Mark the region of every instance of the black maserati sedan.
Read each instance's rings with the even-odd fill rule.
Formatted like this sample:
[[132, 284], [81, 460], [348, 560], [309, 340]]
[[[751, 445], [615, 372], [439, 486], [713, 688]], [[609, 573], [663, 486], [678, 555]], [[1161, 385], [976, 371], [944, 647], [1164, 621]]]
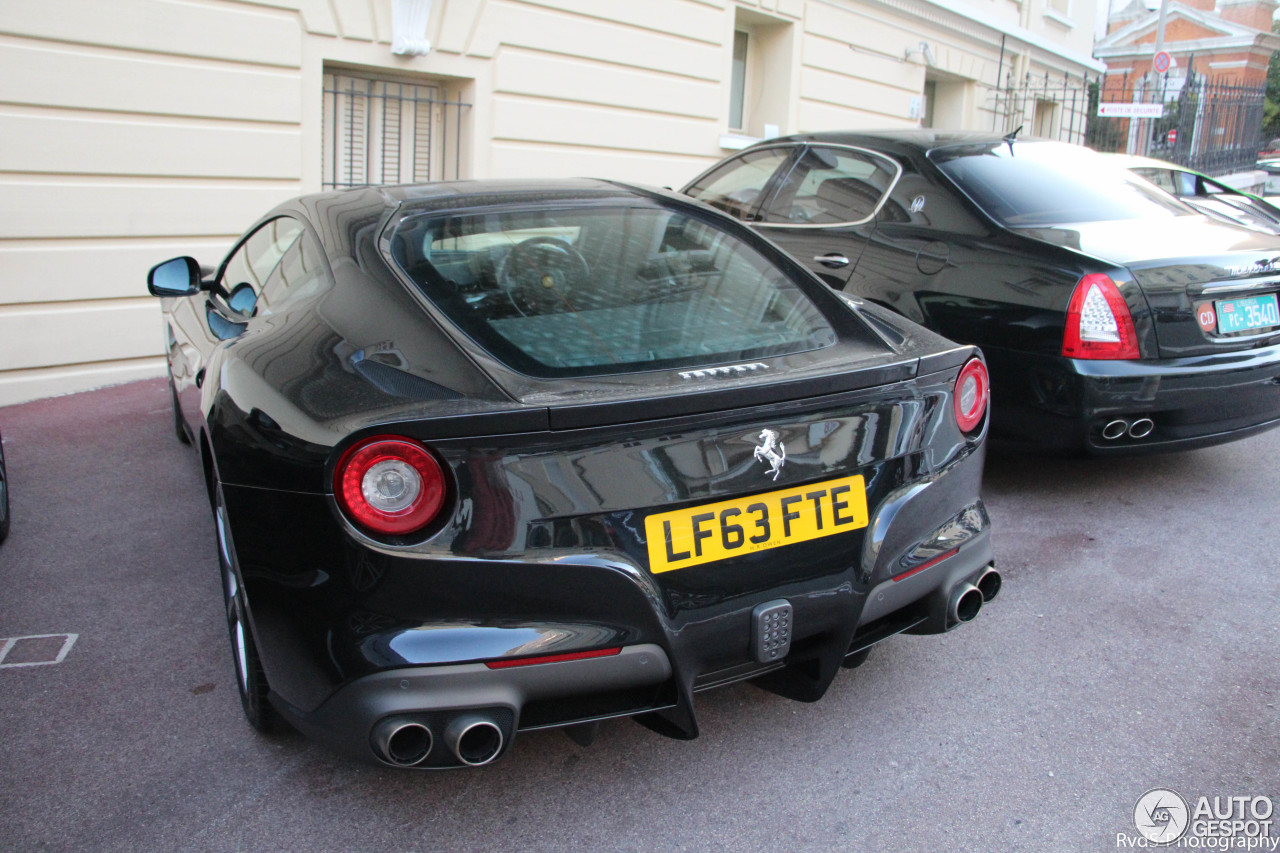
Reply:
[[892, 310], [956, 341], [979, 345], [988, 360], [993, 395], [992, 438], [1025, 447], [1107, 454], [1191, 448], [1235, 439], [1280, 424], [1280, 238], [1205, 215], [1087, 148], [1062, 143], [997, 135], [908, 131], [798, 135], [762, 142], [722, 162], [692, 181], [683, 191], [749, 223], [837, 289]]
[[871, 646], [900, 632], [939, 633], [971, 619], [1000, 589], [980, 487], [987, 429], [987, 371], [977, 348], [952, 343], [894, 314], [831, 290], [749, 227], [678, 194], [587, 180], [476, 182], [359, 189], [303, 197], [279, 206], [252, 227], [214, 271], [184, 256], [153, 267], [148, 289], [162, 299], [176, 431], [198, 451], [214, 516], [228, 627], [244, 710], [253, 726], [268, 731], [281, 720], [351, 755], [397, 767], [436, 768], [486, 764], [508, 750], [517, 732], [557, 726], [588, 742], [603, 719], [630, 716], [671, 737], [696, 736], [694, 692], [746, 679], [798, 700], [818, 700], [841, 668], [860, 664]]

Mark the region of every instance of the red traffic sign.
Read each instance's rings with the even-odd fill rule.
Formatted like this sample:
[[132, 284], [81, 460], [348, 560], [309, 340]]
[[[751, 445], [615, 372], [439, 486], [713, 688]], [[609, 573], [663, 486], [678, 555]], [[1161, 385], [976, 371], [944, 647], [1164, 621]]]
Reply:
[[1153, 68], [1158, 73], [1164, 73], [1169, 70], [1171, 63], [1171, 55], [1166, 51], [1160, 51], [1154, 55], [1153, 62]]
[[1168, 130], [1167, 137], [1167, 141], [1170, 146], [1176, 144], [1178, 132], [1176, 128]]

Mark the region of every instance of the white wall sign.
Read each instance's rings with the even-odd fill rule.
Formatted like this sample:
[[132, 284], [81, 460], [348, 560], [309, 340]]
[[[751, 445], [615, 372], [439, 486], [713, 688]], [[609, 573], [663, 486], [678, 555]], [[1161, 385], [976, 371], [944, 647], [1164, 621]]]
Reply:
[[1163, 118], [1164, 104], [1120, 103], [1099, 103], [1097, 114], [1100, 117], [1136, 118]]

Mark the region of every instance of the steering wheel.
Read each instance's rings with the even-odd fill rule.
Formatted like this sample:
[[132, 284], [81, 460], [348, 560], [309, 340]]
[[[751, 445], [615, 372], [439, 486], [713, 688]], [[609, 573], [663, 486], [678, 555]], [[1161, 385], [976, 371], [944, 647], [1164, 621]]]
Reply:
[[536, 236], [523, 241], [512, 248], [502, 260], [497, 275], [499, 285], [509, 293], [518, 310], [524, 313], [551, 313], [557, 310], [572, 310], [573, 306], [568, 301], [571, 291], [586, 284], [589, 273], [587, 263], [581, 254], [565, 240], [550, 236]]

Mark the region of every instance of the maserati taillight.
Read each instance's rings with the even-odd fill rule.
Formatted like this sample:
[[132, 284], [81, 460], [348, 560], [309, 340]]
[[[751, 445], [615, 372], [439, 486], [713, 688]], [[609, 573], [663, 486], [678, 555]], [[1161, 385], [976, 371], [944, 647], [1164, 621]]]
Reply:
[[1062, 349], [1062, 356], [1079, 359], [1138, 359], [1140, 355], [1135, 327], [1128, 306], [1115, 283], [1104, 274], [1090, 274], [1083, 277], [1076, 286], [1069, 304]]
[[334, 477], [334, 494], [339, 505], [352, 521], [369, 532], [386, 535], [405, 535], [422, 529], [433, 521], [445, 503], [446, 485], [443, 470], [432, 454], [420, 444], [409, 439], [392, 436], [377, 436], [351, 447], [337, 464]]

